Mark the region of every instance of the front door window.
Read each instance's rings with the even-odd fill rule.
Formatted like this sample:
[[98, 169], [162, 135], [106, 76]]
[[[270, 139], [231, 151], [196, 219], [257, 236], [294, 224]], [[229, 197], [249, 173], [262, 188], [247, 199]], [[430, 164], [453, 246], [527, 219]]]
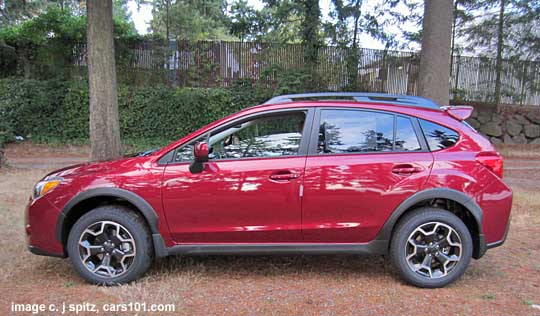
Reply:
[[213, 160], [272, 157], [293, 156], [298, 154], [304, 124], [306, 115], [304, 111], [297, 111], [260, 117], [242, 122], [226, 128], [212, 132], [210, 135], [202, 135], [196, 138], [176, 151], [175, 162], [189, 162], [193, 161], [193, 147], [196, 142], [207, 141], [210, 147], [209, 159]]

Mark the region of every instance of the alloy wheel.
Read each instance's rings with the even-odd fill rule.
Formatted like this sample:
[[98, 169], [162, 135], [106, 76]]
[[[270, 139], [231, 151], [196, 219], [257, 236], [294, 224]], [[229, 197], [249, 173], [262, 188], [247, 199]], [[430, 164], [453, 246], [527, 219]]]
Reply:
[[125, 273], [133, 263], [136, 253], [136, 248], [135, 241], [130, 232], [123, 226], [118, 223], [111, 221], [98, 221], [88, 226], [82, 233], [79, 240], [79, 252], [80, 258], [84, 266], [91, 272], [99, 276], [108, 278], [117, 277]]
[[406, 260], [410, 269], [417, 274], [423, 277], [434, 279], [444, 277], [450, 273], [456, 267], [460, 260], [462, 253], [462, 243], [459, 234], [449, 225], [439, 222], [429, 222], [417, 227], [410, 235], [406, 244]]

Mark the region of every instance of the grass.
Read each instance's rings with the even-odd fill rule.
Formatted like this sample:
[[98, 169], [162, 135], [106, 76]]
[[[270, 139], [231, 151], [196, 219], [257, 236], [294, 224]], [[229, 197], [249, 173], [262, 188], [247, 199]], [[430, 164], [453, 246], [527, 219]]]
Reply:
[[489, 294], [485, 294], [483, 297], [484, 299], [489, 300], [494, 300], [496, 299], [496, 295], [491, 293], [487, 293]]
[[[505, 245], [489, 251], [480, 261], [473, 260], [465, 275], [457, 282], [444, 289], [429, 290], [414, 288], [400, 281], [393, 267], [383, 257], [334, 256], [236, 257], [172, 257], [158, 260], [143, 278], [130, 284], [114, 287], [103, 287], [88, 285], [75, 274], [69, 261], [32, 255], [25, 248], [23, 210], [34, 183], [45, 174], [44, 170], [6, 168], [0, 170], [0, 230], [3, 236], [0, 240], [0, 282], [4, 289], [0, 304], [0, 315], [9, 314], [5, 309], [10, 304], [5, 302], [50, 303], [70, 302], [113, 303], [146, 302], [151, 303], [175, 303], [179, 315], [208, 314], [264, 314], [271, 315], [294, 314], [319, 314], [323, 312], [336, 315], [381, 314], [413, 314], [423, 309], [441, 313], [448, 311], [448, 306], [452, 306], [456, 315], [517, 315], [530, 314], [532, 304], [540, 301], [540, 294], [534, 284], [540, 284], [540, 277], [535, 273], [540, 267], [538, 260], [540, 245], [532, 236], [540, 235], [540, 195], [537, 186], [515, 187], [511, 230]], [[32, 147], [25, 149], [25, 153], [33, 153]], [[63, 153], [62, 147], [58, 146], [58, 152]], [[441, 304], [441, 296], [447, 306]]]
[[[47, 147], [52, 150], [62, 150], [69, 146], [87, 148], [91, 145], [89, 139], [75, 139], [65, 140], [57, 138], [47, 137], [42, 137], [38, 139], [27, 140], [23, 143], [27, 144], [30, 143], [34, 146], [43, 147]], [[124, 154], [130, 154], [166, 146], [175, 140], [169, 140], [156, 137], [158, 138], [146, 139], [122, 139], [123, 150]]]
[[532, 158], [540, 158], [540, 145], [518, 145], [500, 144], [495, 145], [496, 149], [503, 157], [508, 158], [519, 158], [523, 159]]

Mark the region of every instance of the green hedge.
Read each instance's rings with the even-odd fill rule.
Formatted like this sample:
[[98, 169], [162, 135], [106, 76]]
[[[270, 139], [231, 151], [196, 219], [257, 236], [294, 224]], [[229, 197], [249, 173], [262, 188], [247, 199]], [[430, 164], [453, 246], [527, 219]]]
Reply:
[[[261, 89], [252, 86], [251, 82], [242, 80], [229, 89], [201, 89], [185, 88], [120, 86], [118, 91], [121, 132], [123, 140], [157, 141], [163, 143], [176, 139], [204, 125], [248, 106], [259, 104], [270, 96]], [[88, 116], [88, 86], [86, 82], [78, 81], [42, 81], [9, 78], [0, 80], [0, 144], [12, 140], [15, 134], [41, 142], [53, 140], [68, 143], [86, 142], [89, 137]]]

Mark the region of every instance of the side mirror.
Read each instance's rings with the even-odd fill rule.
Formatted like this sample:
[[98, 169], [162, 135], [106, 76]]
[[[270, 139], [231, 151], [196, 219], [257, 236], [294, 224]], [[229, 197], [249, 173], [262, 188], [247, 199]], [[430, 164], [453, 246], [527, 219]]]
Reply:
[[190, 172], [195, 173], [199, 173], [203, 171], [204, 169], [204, 162], [208, 162], [208, 157], [209, 151], [208, 144], [205, 142], [198, 142], [194, 145], [193, 152], [194, 156], [194, 160], [190, 166], [189, 168]]
[[208, 144], [205, 142], [197, 142], [194, 146], [193, 150], [195, 161], [200, 162], [207, 162], [208, 160], [209, 151]]

